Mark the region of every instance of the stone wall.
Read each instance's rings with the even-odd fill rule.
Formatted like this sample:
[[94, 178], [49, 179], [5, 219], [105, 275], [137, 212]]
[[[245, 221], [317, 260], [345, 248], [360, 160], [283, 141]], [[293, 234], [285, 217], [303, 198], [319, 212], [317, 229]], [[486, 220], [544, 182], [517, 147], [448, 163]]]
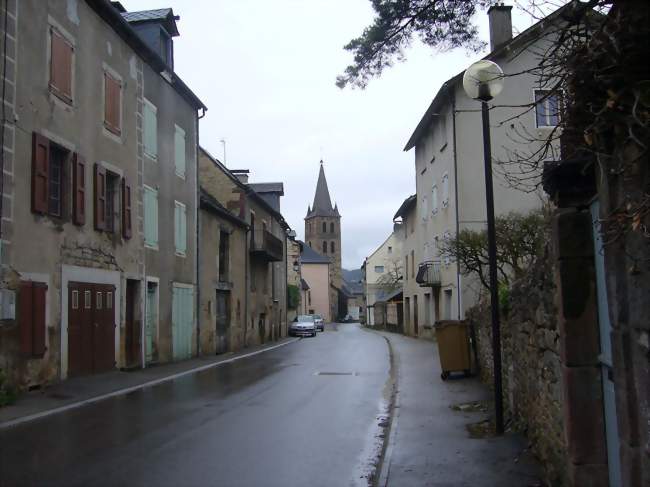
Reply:
[[[530, 441], [533, 453], [539, 458], [545, 470], [546, 482], [554, 487], [568, 485], [567, 468], [567, 449], [564, 434], [562, 379], [560, 356], [560, 341], [557, 310], [554, 301], [555, 291], [553, 266], [551, 257], [546, 255], [533, 264], [527, 275], [512, 285], [508, 302], [509, 311], [503, 310], [501, 317], [504, 412], [506, 425], [515, 430], [524, 432]], [[467, 312], [467, 318], [475, 328], [481, 379], [488, 384], [493, 384], [491, 332], [491, 317], [488, 303], [482, 302]]]

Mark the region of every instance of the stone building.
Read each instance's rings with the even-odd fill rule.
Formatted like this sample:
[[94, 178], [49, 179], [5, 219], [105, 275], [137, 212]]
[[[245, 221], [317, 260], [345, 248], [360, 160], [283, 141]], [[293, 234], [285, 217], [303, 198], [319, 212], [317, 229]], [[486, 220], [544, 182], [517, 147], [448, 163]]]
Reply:
[[295, 239], [295, 236], [290, 236], [287, 240], [287, 295], [287, 322], [292, 322], [298, 314], [304, 314], [301, 305], [301, 294], [302, 281], [300, 261], [301, 249], [301, 243]]
[[[270, 183], [265, 187], [272, 190], [257, 193], [248, 182], [249, 170], [229, 170], [219, 161], [202, 148], [199, 152], [199, 178], [201, 187], [221, 205], [249, 226], [245, 242], [244, 278], [245, 286], [243, 316], [246, 324], [239, 342], [242, 347], [266, 342], [287, 335], [287, 262], [286, 257], [287, 233], [290, 229], [279, 210], [280, 206], [281, 183]], [[200, 289], [201, 294], [212, 293], [212, 289]]]
[[160, 56], [147, 45], [110, 2], [103, 0], [72, 2], [27, 0], [7, 3], [7, 43], [2, 50], [7, 68], [7, 80], [15, 89], [4, 94], [8, 120], [3, 141], [2, 236], [2, 320], [0, 324], [0, 366], [9, 374], [9, 382], [19, 387], [31, 387], [75, 375], [82, 375], [143, 364], [142, 329], [144, 310], [145, 270], [143, 190], [144, 166], [141, 149], [143, 142], [141, 110], [144, 100], [145, 76], [164, 93], [160, 95], [161, 110], [166, 112], [168, 104], [178, 108], [188, 125], [187, 158], [191, 166], [192, 144], [196, 144], [197, 109], [203, 105]]
[[[480, 103], [468, 97], [462, 87], [462, 72], [443, 83], [407, 142], [404, 151], [414, 150], [416, 185], [415, 218], [412, 222], [417, 243], [408, 249], [409, 265], [414, 271], [408, 275], [420, 284], [405, 287], [404, 302], [411, 307], [404, 315], [413, 317], [408, 333], [416, 335], [439, 319], [463, 319], [465, 310], [477, 302], [483, 289], [474, 277], [461, 275], [460, 263], [440, 256], [440, 244], [465, 230], [482, 231], [486, 226], [485, 191]], [[558, 124], [558, 97], [551, 92], [552, 84], [534, 71], [547, 45], [552, 41], [562, 20], [562, 9], [513, 37], [510, 13], [512, 7], [497, 3], [488, 10], [491, 52], [484, 58], [497, 63], [505, 72], [503, 92], [490, 105], [490, 132], [494, 168], [499, 167], [499, 162], [508, 163], [521, 154], [527, 154], [544, 144]], [[495, 168], [494, 185], [495, 215], [504, 215], [510, 212], [526, 213], [540, 209], [546, 199], [541, 191], [525, 191], [513, 185]]]
[[312, 206], [308, 208], [305, 220], [305, 243], [318, 253], [330, 259], [330, 309], [329, 315], [334, 320], [347, 314], [347, 306], [342, 290], [342, 274], [341, 257], [342, 253], [341, 244], [341, 217], [336, 204], [333, 207], [324, 170], [323, 161], [321, 161], [314, 199]]

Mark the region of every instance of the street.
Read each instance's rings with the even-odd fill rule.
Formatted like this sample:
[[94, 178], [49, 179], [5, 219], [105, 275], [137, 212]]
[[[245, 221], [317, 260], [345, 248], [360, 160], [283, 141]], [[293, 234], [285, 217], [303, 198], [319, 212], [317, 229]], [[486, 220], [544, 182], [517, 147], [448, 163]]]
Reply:
[[326, 486], [368, 485], [365, 478], [376, 453], [377, 418], [384, 407], [384, 387], [389, 375], [388, 346], [382, 336], [362, 330], [357, 324], [328, 325], [325, 332], [275, 350], [77, 409], [0, 431], [2, 485], [119, 485]]

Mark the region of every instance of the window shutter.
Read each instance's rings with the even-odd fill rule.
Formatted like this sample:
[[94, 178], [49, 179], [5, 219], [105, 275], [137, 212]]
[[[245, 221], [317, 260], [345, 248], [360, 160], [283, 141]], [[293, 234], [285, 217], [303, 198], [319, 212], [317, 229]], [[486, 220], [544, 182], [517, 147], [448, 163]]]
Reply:
[[94, 221], [95, 229], [99, 231], [104, 231], [106, 228], [106, 170], [99, 164], [95, 163], [94, 170]]
[[107, 73], [104, 73], [105, 85], [105, 125], [110, 131], [118, 135], [121, 133], [120, 123], [121, 99], [121, 87], [120, 82]]
[[32, 211], [35, 213], [45, 214], [48, 210], [48, 204], [49, 196], [48, 191], [49, 183], [48, 179], [49, 175], [49, 158], [50, 148], [48, 139], [37, 133], [33, 133], [32, 168]]
[[20, 283], [18, 300], [20, 301], [18, 307], [19, 313], [18, 318], [21, 338], [20, 342], [21, 346], [20, 348], [22, 353], [31, 357], [33, 339], [32, 334], [33, 330], [32, 326], [34, 309], [32, 297], [32, 281], [22, 281]]
[[50, 71], [50, 86], [56, 94], [68, 101], [72, 100], [72, 56], [73, 48], [62, 35], [54, 29], [51, 29], [51, 48]]
[[145, 235], [145, 244], [155, 247], [158, 245], [158, 207], [157, 192], [151, 188], [145, 187], [144, 196], [144, 205], [145, 217], [144, 221]]
[[30, 357], [42, 357], [46, 350], [45, 343], [46, 325], [45, 318], [47, 285], [43, 283], [28, 281], [21, 281], [19, 286], [18, 305], [19, 314], [18, 319], [21, 339], [20, 344], [21, 353]]
[[185, 133], [180, 127], [176, 126], [175, 129], [175, 170], [177, 175], [185, 179], [186, 168], [185, 147]]
[[131, 189], [130, 185], [126, 183], [126, 178], [122, 178], [122, 230], [123, 238], [130, 239], [132, 235], [132, 217], [131, 194]]
[[85, 160], [80, 154], [75, 153], [73, 157], [73, 223], [77, 225], [85, 225]]
[[150, 103], [146, 102], [144, 105], [144, 150], [150, 157], [157, 158], [157, 116], [155, 108]]
[[42, 357], [46, 350], [45, 338], [46, 332], [46, 323], [45, 319], [46, 303], [46, 298], [47, 284], [36, 282], [32, 284], [32, 301], [33, 305], [32, 322], [32, 356], [37, 357]]

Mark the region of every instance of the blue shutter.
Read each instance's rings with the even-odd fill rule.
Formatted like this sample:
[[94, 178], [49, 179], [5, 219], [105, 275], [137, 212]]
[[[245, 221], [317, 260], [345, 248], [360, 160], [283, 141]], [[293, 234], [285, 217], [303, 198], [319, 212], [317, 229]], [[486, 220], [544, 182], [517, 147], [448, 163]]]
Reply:
[[145, 232], [145, 245], [157, 248], [158, 246], [158, 200], [157, 191], [151, 188], [145, 186], [144, 191], [144, 202], [145, 218], [144, 222]]
[[153, 158], [157, 158], [157, 117], [156, 108], [148, 102], [144, 102], [144, 152]]

